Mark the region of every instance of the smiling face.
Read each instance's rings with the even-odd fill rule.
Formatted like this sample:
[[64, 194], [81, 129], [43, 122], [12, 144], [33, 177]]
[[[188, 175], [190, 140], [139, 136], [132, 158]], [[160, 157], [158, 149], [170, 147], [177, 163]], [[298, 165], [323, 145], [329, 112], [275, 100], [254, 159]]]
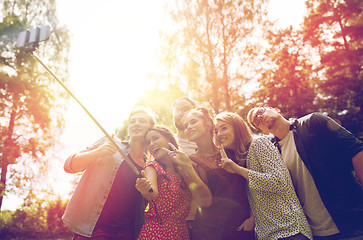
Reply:
[[130, 139], [140, 138], [144, 138], [147, 131], [152, 125], [149, 120], [149, 116], [147, 114], [143, 113], [136, 113], [129, 118], [128, 127], [128, 131]]
[[162, 157], [168, 156], [167, 153], [168, 152], [163, 149], [164, 148], [168, 149], [169, 147], [168, 142], [169, 144], [169, 140], [164, 136], [162, 134], [155, 130], [151, 130], [147, 132], [146, 137], [147, 150], [151, 153], [154, 158], [157, 159], [164, 158]]
[[217, 140], [225, 149], [230, 149], [235, 150], [235, 135], [234, 131], [233, 126], [221, 120], [217, 120], [216, 122], [215, 129]]
[[192, 110], [192, 111], [188, 113], [184, 120], [185, 133], [189, 140], [189, 141], [196, 142], [200, 139], [208, 134], [210, 134], [210, 128], [212, 127], [210, 124], [206, 123], [204, 119], [201, 116], [199, 112], [195, 111]]

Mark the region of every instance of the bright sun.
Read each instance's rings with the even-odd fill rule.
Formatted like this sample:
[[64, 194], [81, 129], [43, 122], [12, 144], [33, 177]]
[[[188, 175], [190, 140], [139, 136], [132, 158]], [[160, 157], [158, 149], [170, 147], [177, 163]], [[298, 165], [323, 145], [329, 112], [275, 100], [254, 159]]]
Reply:
[[[136, 101], [148, 87], [147, 76], [156, 66], [155, 56], [159, 45], [158, 29], [162, 22], [162, 2], [145, 0], [127, 1], [109, 0], [102, 2], [85, 0], [79, 1], [63, 0], [59, 2], [60, 20], [66, 23], [72, 34], [70, 56], [71, 60], [70, 67], [70, 83], [76, 96], [106, 130], [109, 134], [113, 133], [115, 128], [121, 126]], [[75, 152], [90, 144], [103, 135], [98, 128], [77, 104], [71, 98], [71, 105], [66, 117], [67, 129], [63, 136], [65, 147], [64, 159]], [[55, 184], [56, 191], [67, 193], [69, 188], [63, 184]]]
[[[70, 82], [75, 92], [84, 104], [105, 128], [110, 133], [123, 122], [136, 99], [148, 88], [147, 75], [157, 67], [155, 56], [159, 46], [159, 37], [158, 32], [164, 22], [162, 18], [163, 14], [163, 1], [136, 0], [131, 1], [108, 0], [102, 4], [97, 1], [79, 1], [63, 0], [58, 2], [62, 20], [66, 23], [70, 29], [72, 34], [71, 61], [70, 70], [71, 77]], [[96, 140], [102, 133], [82, 110], [74, 102], [67, 115], [68, 128], [64, 136], [64, 141], [67, 148], [64, 159], [71, 154]], [[278, 19], [278, 23], [283, 27], [291, 25], [295, 27], [302, 22], [305, 7], [303, 0], [270, 0], [270, 6], [269, 17], [273, 20]], [[64, 185], [60, 184], [57, 188], [65, 190]], [[80, 9], [88, 9], [84, 11]]]

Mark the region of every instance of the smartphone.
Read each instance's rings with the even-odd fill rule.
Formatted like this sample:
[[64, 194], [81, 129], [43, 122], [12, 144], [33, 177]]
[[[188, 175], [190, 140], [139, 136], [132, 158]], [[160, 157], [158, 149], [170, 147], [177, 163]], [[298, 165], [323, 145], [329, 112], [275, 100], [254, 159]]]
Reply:
[[41, 41], [45, 41], [49, 39], [50, 33], [50, 26], [48, 25], [40, 27], [39, 27], [29, 30], [28, 29], [20, 33], [19, 33], [16, 46], [20, 48], [21, 47], [25, 47], [28, 45], [37, 43]]

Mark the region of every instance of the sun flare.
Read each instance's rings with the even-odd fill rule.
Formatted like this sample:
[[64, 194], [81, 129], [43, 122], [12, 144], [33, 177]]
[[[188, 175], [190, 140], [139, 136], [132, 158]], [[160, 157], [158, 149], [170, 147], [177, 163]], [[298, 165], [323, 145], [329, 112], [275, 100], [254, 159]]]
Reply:
[[[144, 91], [154, 85], [148, 78], [148, 74], [158, 69], [156, 54], [160, 46], [159, 31], [163, 24], [168, 24], [163, 17], [163, 5], [165, 1], [157, 1], [141, 0], [129, 1], [107, 0], [102, 2], [90, 0], [62, 0], [57, 2], [59, 21], [70, 29], [71, 40], [69, 72], [70, 76], [68, 83], [73, 92], [82, 103], [109, 133], [113, 133], [115, 128], [121, 126], [138, 97], [142, 96]], [[61, 151], [60, 158], [64, 160], [69, 156], [91, 144], [103, 135], [94, 123], [74, 100], [70, 99], [69, 111], [64, 114], [66, 129], [60, 139], [65, 149]], [[279, 24], [284, 27], [291, 25], [295, 26], [302, 22], [305, 7], [303, 0], [271, 0], [269, 18], [278, 20]], [[53, 187], [55, 192], [64, 198], [68, 198], [68, 194], [73, 188], [70, 183], [71, 175], [64, 173], [62, 163], [52, 164], [50, 183]], [[10, 209], [17, 209], [19, 202], [10, 198], [6, 200], [6, 207]]]

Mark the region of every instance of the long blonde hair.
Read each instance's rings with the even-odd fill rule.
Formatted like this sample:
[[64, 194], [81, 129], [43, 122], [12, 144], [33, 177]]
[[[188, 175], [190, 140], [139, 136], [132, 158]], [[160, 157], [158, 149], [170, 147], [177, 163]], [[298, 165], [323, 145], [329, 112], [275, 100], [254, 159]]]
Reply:
[[234, 142], [235, 156], [238, 161], [242, 164], [244, 165], [247, 155], [250, 144], [252, 142], [253, 138], [250, 128], [247, 125], [243, 118], [241, 117], [237, 114], [230, 112], [223, 112], [218, 114], [217, 114], [215, 118], [215, 121], [219, 120], [224, 122], [232, 126], [234, 131], [234, 135], [235, 137]]

